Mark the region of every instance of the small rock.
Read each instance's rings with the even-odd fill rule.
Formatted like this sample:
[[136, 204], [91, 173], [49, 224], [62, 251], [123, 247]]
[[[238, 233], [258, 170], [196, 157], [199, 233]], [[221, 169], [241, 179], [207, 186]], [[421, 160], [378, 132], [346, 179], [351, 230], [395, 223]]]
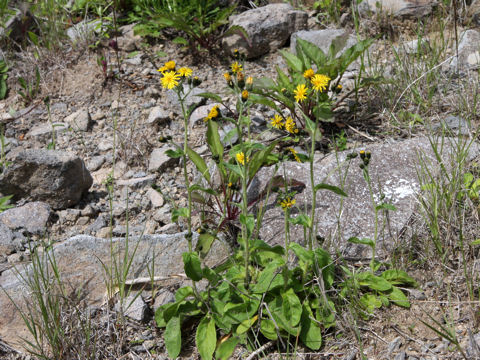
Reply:
[[149, 189], [148, 189], [146, 194], [151, 203], [152, 203], [153, 207], [158, 208], [162, 207], [163, 206], [165, 202], [163, 197], [159, 192], [152, 188], [151, 188]]
[[150, 155], [148, 169], [150, 171], [160, 172], [164, 171], [168, 168], [174, 166], [179, 162], [179, 158], [172, 158], [164, 153], [168, 150], [173, 150], [171, 146], [166, 145], [163, 147], [154, 149]]
[[135, 178], [124, 180], [119, 180], [117, 181], [117, 185], [121, 186], [125, 186], [130, 188], [133, 189], [137, 189], [144, 188], [144, 187], [152, 185], [155, 181], [156, 177], [155, 175], [150, 175], [140, 178]]
[[223, 125], [221, 129], [219, 129], [219, 133], [220, 139], [224, 146], [232, 146], [237, 142], [239, 138], [237, 130], [235, 126], [236, 125], [230, 124], [232, 123], [228, 123], [224, 125]]
[[102, 112], [104, 111], [98, 110], [92, 117], [91, 115], [91, 119], [94, 121], [98, 121], [103, 119], [107, 116]]
[[166, 111], [166, 110], [159, 106], [154, 106], [150, 111], [149, 116], [146, 123], [151, 124], [160, 125], [165, 123], [169, 121], [170, 119], [169, 112]]
[[51, 215], [51, 209], [49, 205], [43, 202], [31, 202], [22, 206], [9, 209], [1, 213], [0, 214], [0, 222], [6, 225], [9, 229], [14, 230], [25, 229], [28, 233], [42, 235], [45, 233], [47, 225]]
[[92, 224], [87, 227], [86, 232], [90, 233], [98, 231], [107, 226], [108, 223], [107, 222], [105, 215], [99, 215]]
[[406, 353], [403, 351], [399, 353], [395, 356], [394, 360], [405, 360], [406, 358]]
[[155, 312], [159, 307], [169, 303], [171, 303], [175, 302], [175, 295], [171, 291], [164, 289], [155, 297], [153, 308]]
[[407, 289], [407, 290], [412, 298], [416, 300], [426, 300], [427, 298], [424, 292], [420, 290], [411, 288], [413, 289]]
[[97, 231], [96, 236], [103, 239], [109, 238], [111, 234], [111, 228], [109, 227], [104, 227]]
[[388, 354], [390, 355], [394, 352], [398, 350], [402, 344], [403, 341], [401, 337], [397, 337], [392, 341], [391, 341], [388, 347]]
[[151, 98], [156, 99], [160, 98], [161, 94], [161, 92], [156, 88], [157, 87], [151, 86], [146, 89], [145, 88], [144, 94], [147, 98]]
[[90, 217], [86, 216], [81, 216], [83, 217], [79, 217], [79, 219], [78, 219], [76, 224], [80, 226], [83, 226], [87, 225], [90, 220]]
[[95, 171], [99, 169], [105, 162], [106, 159], [105, 156], [101, 155], [91, 158], [88, 162], [87, 160], [87, 165], [86, 165], [89, 171]]
[[103, 152], [108, 151], [112, 149], [113, 149], [113, 145], [112, 141], [108, 140], [102, 140], [97, 146], [98, 150]]
[[[177, 224], [175, 223], [170, 223], [161, 227], [158, 231], [161, 234], [173, 234], [177, 233], [181, 230]], [[164, 220], [168, 221], [171, 219], [166, 219]]]
[[68, 130], [68, 125], [64, 123], [58, 122], [54, 122], [53, 124], [46, 122], [33, 127], [27, 134], [27, 137], [34, 137], [43, 142], [52, 140], [52, 132], [55, 131], [56, 136]]
[[11, 230], [4, 224], [0, 222], [0, 255], [10, 255], [14, 250], [15, 252], [15, 247], [13, 243], [13, 234]]
[[461, 33], [459, 37], [460, 41], [458, 47], [458, 61], [455, 56], [450, 63], [450, 67], [454, 68], [458, 67], [463, 69], [473, 67], [480, 64], [480, 54], [479, 50], [480, 46], [480, 32], [475, 30], [470, 29], [465, 31]]
[[20, 262], [24, 260], [24, 255], [21, 253], [16, 253], [9, 255], [7, 258], [8, 263], [16, 263]]
[[89, 130], [91, 123], [91, 118], [89, 112], [86, 110], [80, 110], [64, 118], [64, 122], [66, 123], [75, 130], [85, 132]]
[[144, 301], [140, 295], [132, 294], [126, 297], [123, 301], [123, 307], [120, 301], [115, 305], [115, 310], [118, 312], [123, 310], [126, 316], [137, 321], [144, 322], [148, 320], [149, 311], [148, 305]]

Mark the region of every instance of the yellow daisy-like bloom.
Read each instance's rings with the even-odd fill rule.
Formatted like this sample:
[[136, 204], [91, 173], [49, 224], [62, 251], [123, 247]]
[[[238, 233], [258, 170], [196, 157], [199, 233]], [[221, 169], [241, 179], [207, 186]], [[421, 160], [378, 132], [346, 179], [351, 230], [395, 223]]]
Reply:
[[245, 165], [245, 160], [248, 163], [249, 159], [249, 157], [248, 157], [245, 159], [245, 156], [243, 152], [241, 152], [236, 154], [236, 158], [239, 164], [240, 163], [241, 165]]
[[162, 86], [167, 89], [171, 89], [175, 88], [178, 84], [180, 79], [180, 75], [174, 71], [167, 71], [163, 73], [163, 77], [161, 79]]
[[159, 69], [158, 70], [159, 72], [172, 71], [174, 70], [176, 65], [175, 61], [168, 61]]
[[271, 117], [271, 122], [270, 122], [272, 126], [273, 127], [278, 129], [282, 129], [283, 127], [284, 126], [282, 117], [278, 114], [274, 114], [276, 115], [272, 118]]
[[289, 209], [295, 205], [296, 201], [295, 199], [291, 199], [290, 197], [286, 197], [280, 204], [283, 210], [285, 210]]
[[308, 79], [311, 79], [315, 74], [314, 70], [311, 68], [309, 69], [307, 69], [303, 74], [304, 77]]
[[240, 64], [236, 61], [232, 64], [231, 65], [231, 69], [234, 74], [235, 74], [242, 71], [243, 69], [242, 65]]
[[289, 115], [286, 120], [284, 125], [285, 127], [285, 128], [289, 133], [294, 134], [298, 133], [298, 129], [297, 129], [294, 121]]
[[298, 102], [302, 101], [306, 99], [306, 95], [308, 90], [305, 85], [306, 84], [299, 84], [294, 91], [295, 96], [295, 100]]
[[242, 101], [244, 101], [244, 102], [248, 100], [249, 94], [250, 93], [246, 90], [243, 90], [241, 94]]
[[180, 75], [180, 76], [187, 77], [191, 76], [193, 72], [191, 68], [185, 67], [183, 67], [179, 69], [178, 72]]
[[300, 163], [302, 162], [298, 155], [298, 154], [296, 150], [292, 148], [288, 148], [288, 149], [293, 155], [296, 161]]
[[209, 120], [217, 118], [219, 115], [219, 105], [214, 105], [216, 106], [213, 106], [208, 115], [204, 120], [205, 122]]
[[223, 74], [224, 77], [227, 82], [230, 82], [232, 80], [231, 75], [229, 72], [227, 72]]
[[314, 90], [318, 91], [322, 91], [322, 92], [326, 90], [328, 86], [329, 81], [331, 80], [330, 77], [327, 76], [322, 74], [316, 74], [311, 78], [311, 82], [313, 86]]
[[249, 87], [250, 86], [253, 84], [253, 77], [249, 76], [248, 78], [247, 76], [246, 83]]

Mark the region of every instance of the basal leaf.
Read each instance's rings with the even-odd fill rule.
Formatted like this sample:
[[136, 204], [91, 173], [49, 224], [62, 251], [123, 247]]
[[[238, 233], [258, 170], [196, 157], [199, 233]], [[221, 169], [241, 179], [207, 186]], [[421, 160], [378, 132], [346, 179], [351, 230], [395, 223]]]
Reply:
[[410, 308], [410, 303], [406, 295], [398, 288], [394, 286], [393, 285], [392, 290], [387, 296], [392, 303], [401, 307], [408, 308]]
[[178, 316], [170, 319], [170, 320], [167, 324], [164, 335], [164, 340], [167, 351], [170, 358], [176, 358], [180, 354], [181, 348], [181, 326], [180, 319]]
[[221, 342], [216, 351], [215, 354], [216, 359], [222, 360], [226, 360], [230, 359], [239, 341], [240, 340], [236, 337], [230, 337], [230, 338], [226, 340]]
[[216, 339], [215, 322], [212, 318], [205, 316], [200, 322], [197, 328], [196, 335], [196, 342], [197, 348], [203, 360], [211, 360], [216, 347]]
[[313, 350], [317, 350], [321, 348], [322, 342], [322, 337], [321, 330], [317, 324], [313, 319], [314, 319], [313, 313], [308, 305], [303, 305], [302, 309], [301, 321], [300, 319], [301, 325], [300, 338], [305, 345], [309, 348]]

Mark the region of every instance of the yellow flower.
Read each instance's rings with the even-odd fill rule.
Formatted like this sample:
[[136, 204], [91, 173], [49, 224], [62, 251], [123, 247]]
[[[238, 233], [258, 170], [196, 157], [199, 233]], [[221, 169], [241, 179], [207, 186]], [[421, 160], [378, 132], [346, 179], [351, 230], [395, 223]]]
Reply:
[[318, 91], [322, 91], [322, 92], [326, 90], [328, 86], [329, 81], [331, 80], [330, 77], [327, 76], [322, 74], [315, 74], [311, 79], [311, 80], [314, 90]]
[[243, 69], [242, 65], [240, 64], [236, 61], [232, 64], [231, 65], [231, 69], [234, 74], [235, 74], [242, 71]]
[[291, 199], [290, 197], [286, 197], [280, 204], [283, 210], [285, 210], [289, 209], [293, 206], [295, 205], [296, 201], [295, 199]]
[[284, 125], [286, 130], [290, 133], [292, 134], [296, 133], [294, 134], [298, 133], [298, 129], [297, 129], [294, 121], [289, 115], [286, 120]]
[[283, 120], [281, 116], [277, 114], [274, 114], [276, 115], [272, 118], [271, 119], [271, 123], [272, 127], [279, 129], [282, 129], [284, 125], [283, 122]]
[[246, 90], [243, 90], [241, 94], [242, 101], [244, 101], [244, 102], [248, 100], [249, 94], [250, 93]]
[[307, 69], [303, 74], [304, 77], [308, 79], [311, 79], [314, 75], [315, 74], [313, 69], [311, 68], [309, 69]]
[[302, 101], [306, 99], [307, 89], [305, 85], [306, 84], [299, 84], [294, 91], [295, 95], [295, 100], [298, 102]]
[[227, 82], [230, 82], [232, 78], [231, 77], [230, 73], [228, 72], [227, 72], [223, 74], [224, 77]]
[[193, 72], [192, 69], [191, 69], [187, 67], [183, 67], [179, 69], [178, 72], [181, 76], [186, 77], [187, 77], [191, 76]]
[[298, 155], [298, 154], [296, 150], [292, 148], [288, 148], [288, 149], [293, 155], [296, 161], [300, 163], [302, 162]]
[[174, 70], [176, 65], [175, 61], [169, 61], [165, 63], [164, 66], [157, 70], [160, 72], [171, 71], [173, 71]]
[[243, 152], [241, 152], [236, 154], [236, 158], [239, 164], [240, 163], [241, 165], [245, 165], [245, 160], [246, 160], [247, 164], [249, 160], [249, 157], [248, 157], [245, 159], [245, 156]]
[[205, 122], [209, 120], [214, 119], [218, 117], [220, 113], [219, 112], [219, 105], [214, 105], [216, 106], [213, 106], [208, 115], [204, 120]]
[[249, 76], [248, 78], [247, 76], [246, 83], [249, 87], [250, 86], [253, 84], [253, 77]]
[[174, 71], [167, 71], [163, 73], [163, 78], [162, 76], [161, 81], [163, 88], [169, 89], [173, 89], [177, 86], [181, 76]]

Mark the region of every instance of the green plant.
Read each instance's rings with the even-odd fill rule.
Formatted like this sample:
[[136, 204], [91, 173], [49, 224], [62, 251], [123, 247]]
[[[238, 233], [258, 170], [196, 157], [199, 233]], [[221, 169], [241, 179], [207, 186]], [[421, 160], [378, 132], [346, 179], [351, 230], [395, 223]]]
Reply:
[[21, 77], [18, 78], [18, 82], [23, 91], [19, 90], [18, 92], [22, 97], [24, 101], [27, 105], [31, 103], [39, 93], [41, 76], [37, 65], [35, 68], [35, 78], [33, 82], [28, 81]]
[[7, 95], [8, 88], [7, 87], [7, 83], [8, 73], [7, 75], [8, 70], [8, 66], [5, 61], [6, 60], [1, 59], [0, 62], [0, 100], [5, 99]]
[[[173, 40], [173, 42], [183, 45], [194, 51], [205, 49], [213, 53], [218, 51], [218, 44], [220, 39], [227, 34], [225, 27], [228, 23], [228, 17], [235, 11], [235, 6], [221, 6], [218, 0], [197, 0], [193, 1], [185, 0], [168, 0], [164, 1], [146, 0], [139, 0], [135, 2], [134, 11], [129, 14], [131, 21], [140, 23], [135, 28], [137, 34], [144, 36], [159, 37], [163, 34], [163, 30], [169, 28], [177, 31], [177, 35]], [[237, 28], [230, 28], [228, 32], [242, 30]]]
[[9, 196], [4, 196], [0, 197], [0, 212], [2, 212], [9, 209], [14, 207], [14, 206], [9, 204], [9, 201], [12, 199], [13, 195], [7, 195]]

